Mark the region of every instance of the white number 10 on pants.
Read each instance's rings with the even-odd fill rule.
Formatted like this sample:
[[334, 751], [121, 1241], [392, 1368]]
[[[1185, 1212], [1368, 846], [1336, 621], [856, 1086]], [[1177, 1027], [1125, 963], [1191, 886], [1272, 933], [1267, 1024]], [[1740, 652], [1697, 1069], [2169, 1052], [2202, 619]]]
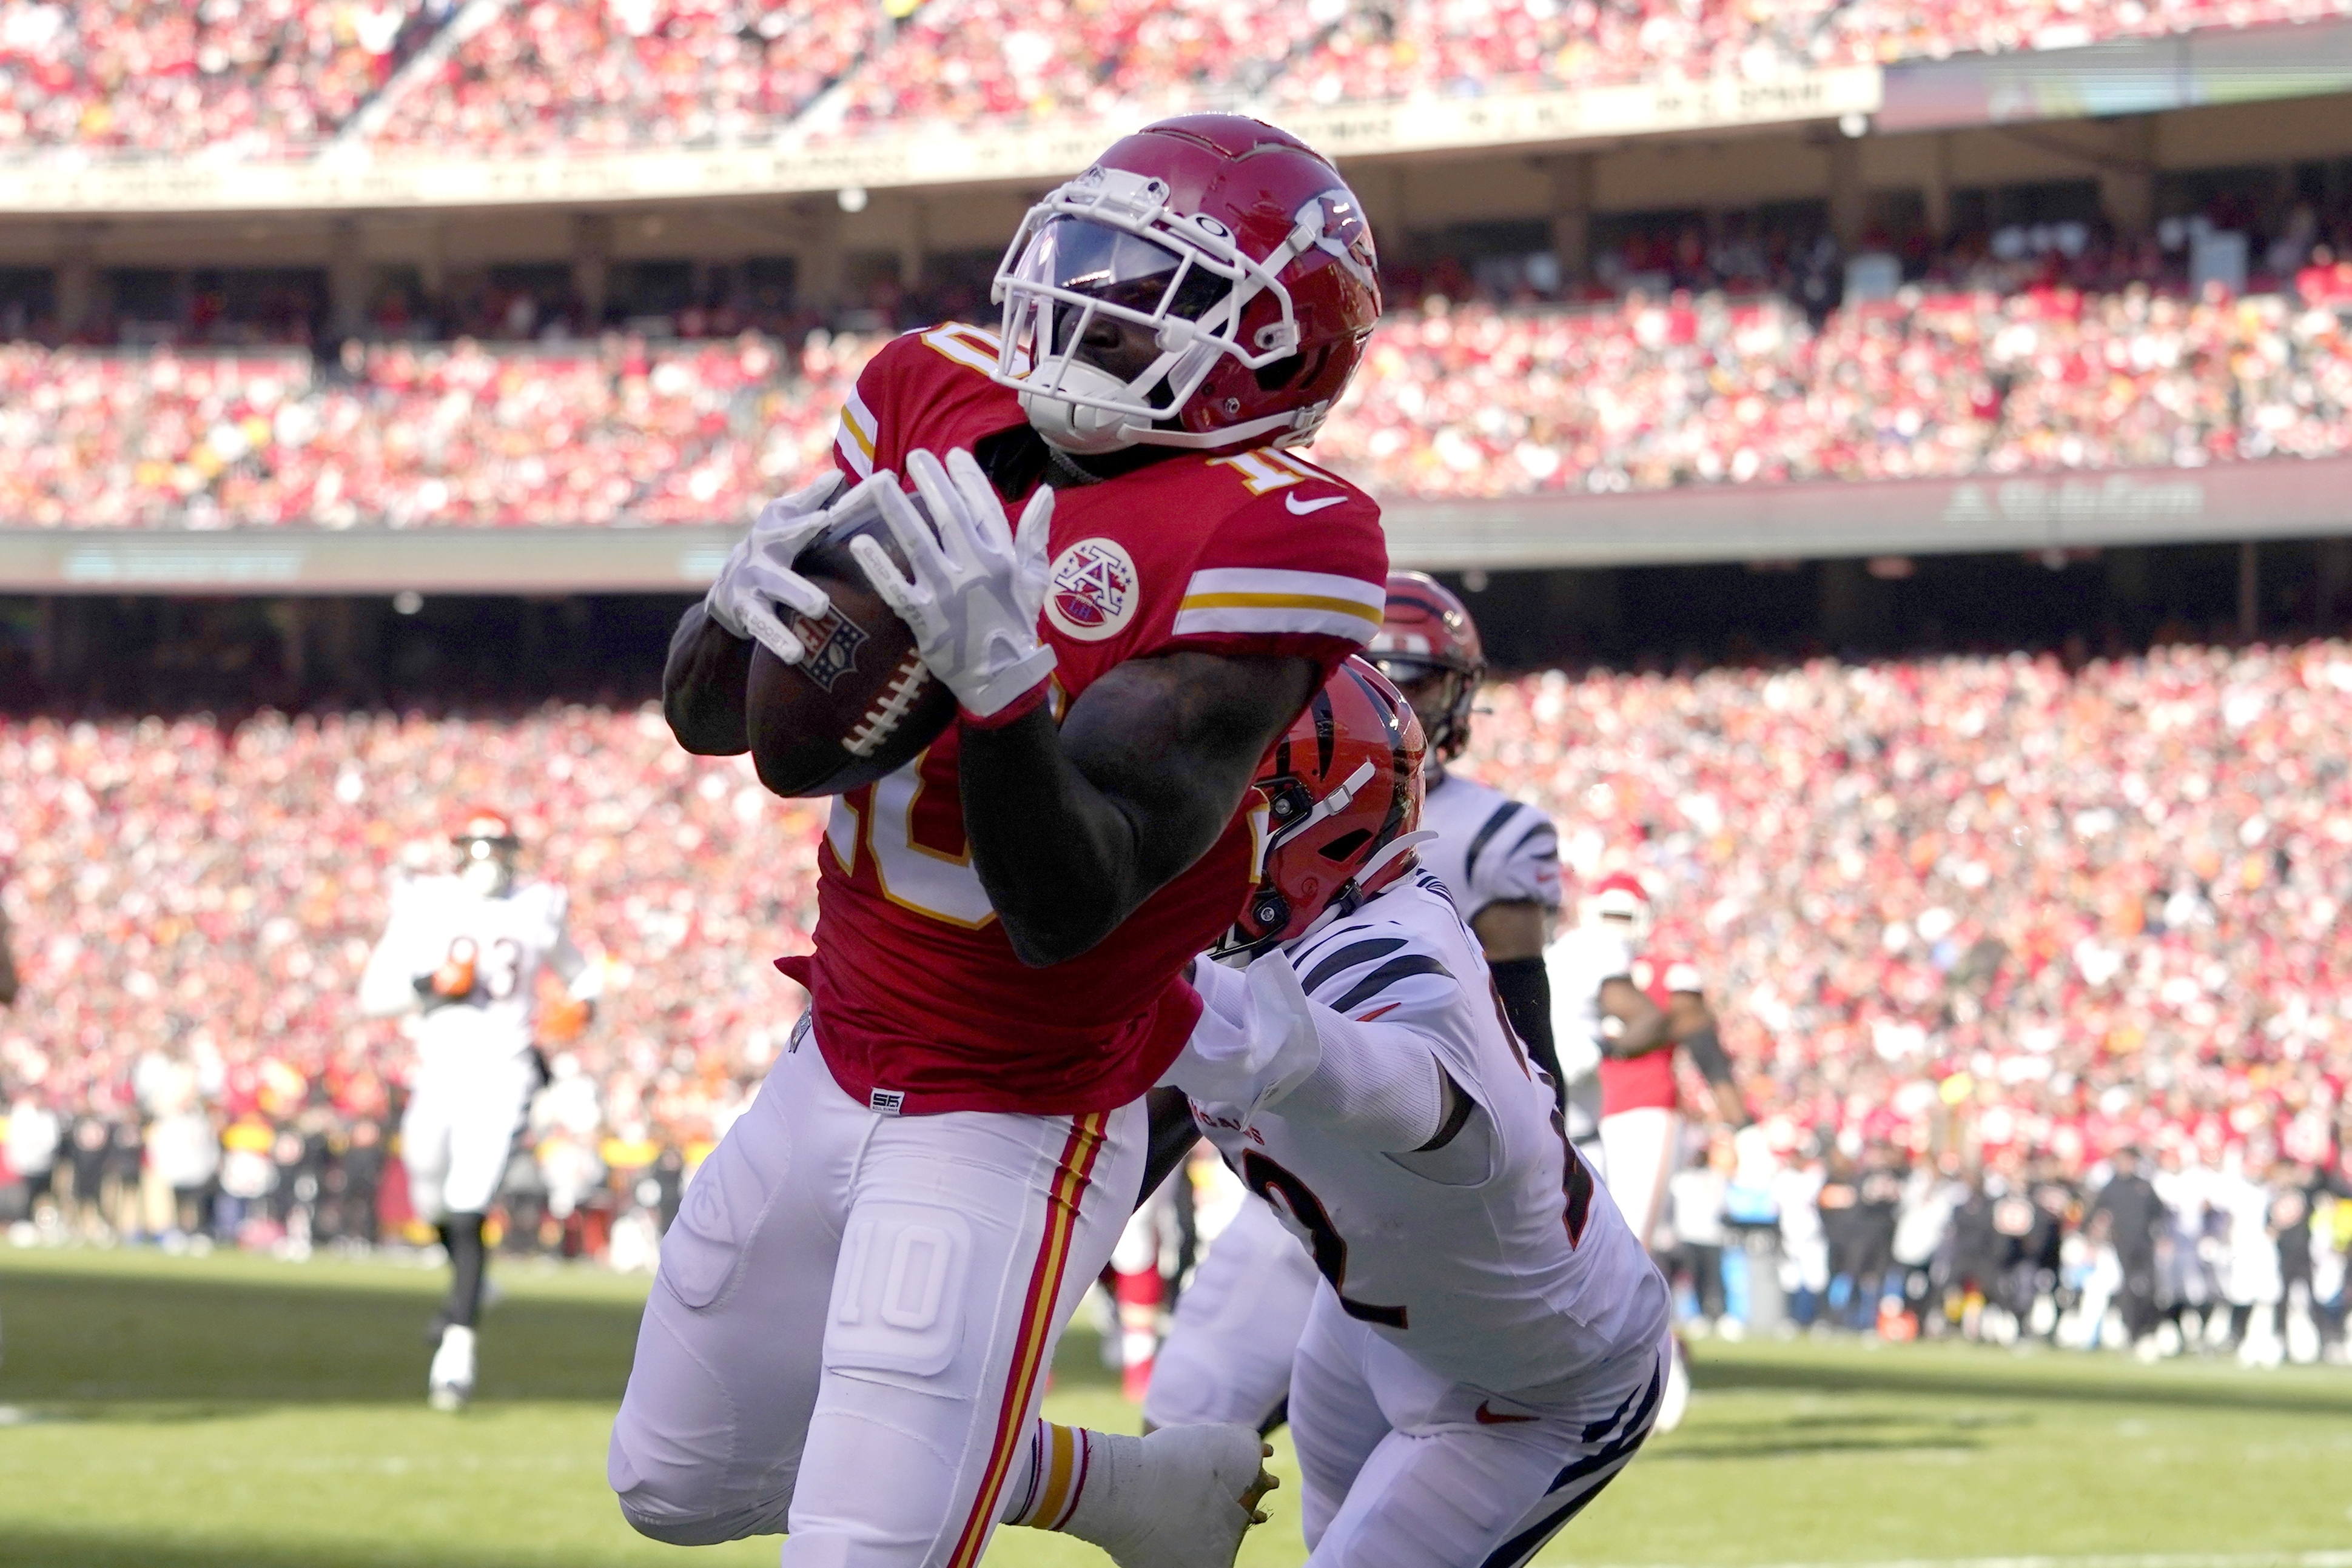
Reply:
[[665, 1243], [608, 1458], [608, 1477], [632, 1525], [658, 1540], [691, 1545], [787, 1531], [786, 1568], [975, 1568], [994, 1524], [1002, 1490], [1030, 1429], [1060, 1328], [1114, 1248], [1140, 1182], [1146, 1128], [1142, 1103], [1078, 1117], [972, 1113], [888, 1117], [850, 1100], [833, 1079], [812, 1037], [779, 1060], [758, 1098], [698, 1173]]

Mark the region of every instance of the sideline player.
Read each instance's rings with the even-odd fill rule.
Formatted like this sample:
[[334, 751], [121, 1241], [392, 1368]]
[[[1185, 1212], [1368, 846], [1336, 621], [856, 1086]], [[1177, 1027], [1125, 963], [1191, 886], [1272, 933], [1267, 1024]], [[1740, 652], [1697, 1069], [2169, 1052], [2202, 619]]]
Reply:
[[[856, 488], [823, 513], [823, 484], [770, 509], [673, 640], [665, 706], [680, 744], [698, 754], [761, 753], [752, 634], [788, 664], [804, 652], [785, 621], [824, 614], [823, 591], [789, 570], [798, 548], [828, 524], [877, 507], [905, 552], [907, 573], [861, 539], [859, 561], [914, 631], [927, 669], [958, 696], [961, 720], [905, 769], [835, 799], [821, 852], [816, 952], [782, 964], [812, 992], [812, 1019], [701, 1171], [664, 1247], [607, 1466], [625, 1517], [645, 1534], [682, 1543], [786, 1531], [785, 1563], [972, 1568], [1000, 1518], [1066, 1524], [1129, 1564], [1231, 1562], [1259, 1469], [1256, 1434], [1225, 1429], [1052, 1442], [1034, 1415], [1060, 1327], [1108, 1257], [1140, 1189], [1150, 1090], [1190, 1034], [1200, 1003], [1181, 977], [1250, 893], [1257, 838], [1243, 802], [1267, 747], [1379, 623], [1387, 558], [1374, 502], [1282, 448], [1310, 437], [1349, 379], [1380, 312], [1374, 253], [1358, 203], [1329, 163], [1282, 131], [1236, 116], [1165, 120], [1121, 141], [1029, 212], [997, 273], [1003, 335], [955, 324], [896, 339], [866, 367], [845, 408], [835, 455]], [[912, 476], [940, 537], [933, 540], [898, 487]]]
[[1580, 1153], [1616, 1187], [1601, 1135], [1604, 1104], [1603, 1075], [1611, 1060], [1655, 1051], [1667, 1039], [1668, 1019], [1633, 978], [1638, 963], [1622, 930], [1603, 916], [1599, 899], [1580, 899], [1579, 923], [1558, 936], [1545, 949], [1554, 1029], [1563, 1078], [1560, 1088], [1568, 1133]]
[[[1712, 1089], [1718, 1111], [1738, 1127], [1748, 1118], [1717, 1033], [1716, 1016], [1701, 993], [1696, 966], [1654, 950], [1652, 904], [1642, 882], [1623, 871], [1606, 877], [1597, 885], [1591, 905], [1598, 925], [1616, 934], [1633, 955], [1630, 979], [1663, 1017], [1664, 1036], [1645, 1050], [1621, 1045], [1606, 1053], [1599, 1065], [1601, 1097], [1600, 1137], [1610, 1191], [1645, 1247], [1654, 1246], [1666, 1191], [1680, 1155], [1681, 1121], [1674, 1058], [1677, 1048], [1687, 1051]], [[1661, 1431], [1678, 1427], [1690, 1393], [1686, 1359], [1678, 1341]]]
[[[1423, 828], [1436, 836], [1420, 850], [1421, 864], [1445, 885], [1479, 943], [1513, 1027], [1565, 1101], [1565, 1082], [1555, 1049], [1544, 949], [1560, 894], [1556, 828], [1543, 813], [1445, 767], [1467, 746], [1474, 699], [1486, 665], [1475, 624], [1458, 598], [1424, 573], [1399, 570], [1387, 578], [1382, 627], [1365, 655], [1412, 704], [1427, 740]], [[1146, 1427], [1232, 1421], [1269, 1432], [1283, 1420], [1292, 1356], [1313, 1298], [1312, 1263], [1262, 1203], [1245, 1200], [1203, 1257], [1176, 1309], [1144, 1397]], [[1591, 1117], [1580, 1111], [1585, 1122], [1574, 1134], [1590, 1137]]]
[[428, 1332], [436, 1347], [428, 1375], [428, 1398], [436, 1408], [456, 1412], [470, 1401], [475, 1377], [475, 1340], [484, 1281], [483, 1225], [542, 1071], [533, 1047], [539, 971], [545, 965], [565, 982], [572, 1001], [591, 1009], [601, 993], [602, 968], [588, 962], [564, 932], [568, 895], [551, 883], [517, 881], [518, 838], [507, 817], [478, 809], [466, 815], [454, 836], [461, 869], [394, 885], [390, 922], [361, 976], [360, 1006], [371, 1018], [420, 1011], [412, 1031], [418, 1058], [400, 1132], [415, 1212], [436, 1225], [452, 1269], [451, 1291]]
[[1258, 787], [1280, 804], [1261, 888], [1234, 934], [1239, 950], [1259, 955], [1245, 972], [1202, 964], [1197, 977], [1209, 1009], [1170, 1076], [1192, 1097], [1196, 1119], [1244, 1183], [1307, 1241], [1322, 1277], [1291, 1377], [1289, 1412], [1303, 1480], [1302, 1523], [1312, 1565], [1514, 1568], [1528, 1560], [1633, 1458], [1659, 1408], [1669, 1359], [1665, 1283], [1564, 1134], [1551, 1086], [1530, 1064], [1496, 998], [1477, 942], [1438, 879], [1414, 868], [1422, 740], [1412, 708], [1366, 665], [1350, 662], [1277, 750]]
[[1595, 890], [1591, 906], [1598, 925], [1619, 935], [1633, 956], [1630, 973], [1633, 983], [1665, 1017], [1664, 1037], [1650, 1050], [1620, 1048], [1607, 1053], [1599, 1067], [1601, 1096], [1600, 1132], [1612, 1193], [1646, 1246], [1650, 1244], [1679, 1152], [1681, 1120], [1674, 1061], [1676, 1048], [1687, 1051], [1714, 1092], [1718, 1111], [1737, 1127], [1747, 1123], [1744, 1103], [1718, 1036], [1717, 1017], [1701, 992], [1697, 967], [1689, 961], [1654, 950], [1652, 903], [1641, 881], [1631, 873], [1620, 872], [1603, 879]]

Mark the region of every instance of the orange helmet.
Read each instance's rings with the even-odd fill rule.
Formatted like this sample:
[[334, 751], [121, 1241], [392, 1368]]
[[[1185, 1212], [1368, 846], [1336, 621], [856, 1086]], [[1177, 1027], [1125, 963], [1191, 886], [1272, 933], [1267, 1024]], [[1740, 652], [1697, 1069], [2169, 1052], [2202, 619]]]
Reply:
[[1487, 666], [1476, 627], [1460, 599], [1426, 573], [1399, 570], [1389, 575], [1384, 622], [1366, 654], [1393, 684], [1404, 688], [1442, 674], [1449, 678], [1440, 693], [1444, 706], [1428, 727], [1429, 745], [1445, 760], [1458, 756], [1467, 744], [1472, 705]]
[[1272, 748], [1255, 784], [1263, 801], [1259, 880], [1219, 953], [1256, 952], [1300, 936], [1334, 904], [1350, 908], [1402, 876], [1412, 864], [1409, 845], [1390, 849], [1419, 827], [1425, 741], [1413, 710], [1391, 683], [1360, 657], [1348, 658]]

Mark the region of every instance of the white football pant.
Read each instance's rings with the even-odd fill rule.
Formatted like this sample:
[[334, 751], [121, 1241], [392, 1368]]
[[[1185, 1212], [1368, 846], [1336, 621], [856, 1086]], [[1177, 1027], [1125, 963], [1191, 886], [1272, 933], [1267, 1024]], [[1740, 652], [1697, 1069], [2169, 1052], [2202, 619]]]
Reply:
[[451, 1213], [486, 1213], [495, 1200], [539, 1080], [537, 1065], [526, 1055], [457, 1064], [423, 1064], [417, 1071], [401, 1124], [401, 1156], [408, 1176], [412, 1207], [420, 1218], [436, 1224]]
[[1142, 1412], [1152, 1427], [1230, 1423], [1263, 1430], [1287, 1397], [1293, 1358], [1320, 1279], [1306, 1247], [1285, 1228], [1269, 1204], [1253, 1194], [1244, 1196], [1231, 1222], [1215, 1239], [1178, 1301], [1168, 1336], [1161, 1344]]
[[1603, 1176], [1613, 1201], [1644, 1248], [1654, 1248], [1667, 1188], [1679, 1148], [1681, 1117], [1672, 1109], [1643, 1107], [1618, 1113], [1601, 1118], [1600, 1134], [1605, 1155]]
[[757, 1099], [700, 1168], [667, 1237], [608, 1455], [608, 1479], [631, 1525], [658, 1541], [695, 1545], [786, 1531], [785, 1568], [974, 1568], [997, 1520], [1001, 1490], [1021, 1464], [1060, 1329], [1106, 1263], [1136, 1199], [1148, 1137], [1143, 1103], [1078, 1117], [970, 1113], [900, 1117], [874, 1113], [839, 1090], [813, 1040], [804, 1037], [775, 1064]]
[[1520, 1568], [1631, 1460], [1650, 1431], [1663, 1396], [1671, 1341], [1664, 1337], [1571, 1382], [1504, 1395], [1447, 1381], [1343, 1312], [1333, 1291], [1318, 1294], [1292, 1375], [1289, 1416], [1302, 1475], [1301, 1523], [1310, 1552], [1307, 1568]]

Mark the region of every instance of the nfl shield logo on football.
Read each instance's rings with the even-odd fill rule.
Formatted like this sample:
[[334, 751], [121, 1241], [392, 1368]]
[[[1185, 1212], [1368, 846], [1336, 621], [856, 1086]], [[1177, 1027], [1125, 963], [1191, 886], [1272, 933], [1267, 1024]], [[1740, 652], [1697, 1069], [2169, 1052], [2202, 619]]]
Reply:
[[1115, 540], [1098, 537], [1080, 540], [1066, 548], [1052, 563], [1045, 612], [1054, 626], [1070, 638], [1089, 642], [1108, 639], [1122, 630], [1133, 616], [1139, 595], [1139, 575], [1130, 555]]
[[867, 638], [863, 630], [835, 611], [829, 611], [817, 620], [795, 614], [791, 627], [806, 650], [799, 668], [828, 692], [854, 667], [858, 649]]

